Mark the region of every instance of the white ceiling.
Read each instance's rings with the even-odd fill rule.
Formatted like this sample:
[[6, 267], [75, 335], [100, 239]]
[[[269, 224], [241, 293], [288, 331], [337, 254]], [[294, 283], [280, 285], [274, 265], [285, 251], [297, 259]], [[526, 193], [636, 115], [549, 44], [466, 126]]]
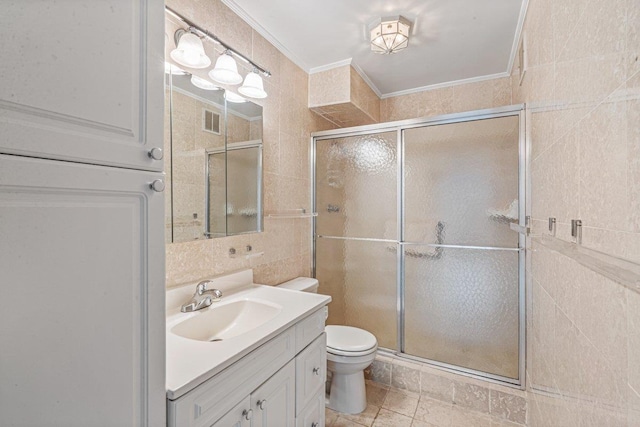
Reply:
[[[221, 0], [299, 66], [311, 73], [351, 63], [377, 93], [385, 97], [422, 90], [461, 81], [472, 81], [507, 75], [513, 62], [517, 40], [524, 16], [527, 0], [303, 0]], [[402, 15], [414, 23], [409, 45], [406, 50], [394, 55], [380, 55], [369, 51], [368, 26], [379, 17]]]

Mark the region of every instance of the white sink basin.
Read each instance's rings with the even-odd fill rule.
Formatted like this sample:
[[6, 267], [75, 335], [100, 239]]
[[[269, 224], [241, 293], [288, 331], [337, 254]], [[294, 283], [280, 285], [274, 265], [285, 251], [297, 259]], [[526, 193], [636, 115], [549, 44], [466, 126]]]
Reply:
[[214, 342], [226, 340], [246, 333], [264, 324], [278, 315], [283, 310], [281, 306], [270, 302], [248, 299], [244, 299], [217, 306], [215, 302], [211, 307], [202, 310], [191, 317], [177, 324], [171, 329], [172, 333], [182, 337], [199, 341]]

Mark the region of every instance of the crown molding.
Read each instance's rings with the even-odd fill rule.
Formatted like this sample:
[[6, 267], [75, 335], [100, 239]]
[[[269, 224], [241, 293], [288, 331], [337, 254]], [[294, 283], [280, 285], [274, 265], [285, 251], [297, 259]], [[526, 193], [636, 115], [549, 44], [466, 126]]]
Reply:
[[275, 47], [284, 55], [298, 66], [308, 73], [310, 72], [310, 66], [304, 61], [292, 52], [281, 43], [257, 21], [251, 17], [248, 13], [233, 0], [221, 0], [223, 4], [230, 8], [231, 10], [248, 24], [257, 32]]
[[426, 91], [460, 85], [485, 81], [499, 78], [510, 77], [510, 73], [504, 72], [470, 78], [444, 82], [405, 90], [382, 94], [381, 99], [383, 99], [416, 93]]
[[349, 59], [346, 59], [331, 63], [323, 65], [316, 67], [310, 68], [308, 72], [309, 74], [313, 74], [326, 71], [345, 66], [349, 65], [353, 65], [352, 62], [352, 58], [347, 58]]

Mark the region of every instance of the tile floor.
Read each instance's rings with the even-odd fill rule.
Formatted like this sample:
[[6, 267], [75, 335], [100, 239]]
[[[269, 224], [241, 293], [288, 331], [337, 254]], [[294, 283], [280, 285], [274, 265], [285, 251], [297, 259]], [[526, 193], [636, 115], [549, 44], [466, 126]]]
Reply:
[[516, 424], [481, 413], [462, 408], [452, 403], [448, 403], [430, 398], [419, 394], [392, 388], [369, 381], [367, 381], [367, 407], [363, 413], [356, 415], [341, 414], [326, 408], [326, 427], [359, 427], [363, 426], [372, 427], [523, 427]]

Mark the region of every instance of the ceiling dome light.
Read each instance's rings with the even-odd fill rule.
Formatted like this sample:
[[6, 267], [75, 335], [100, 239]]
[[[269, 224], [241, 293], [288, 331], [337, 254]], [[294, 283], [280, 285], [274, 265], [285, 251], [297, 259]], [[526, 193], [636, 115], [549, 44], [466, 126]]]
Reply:
[[371, 28], [370, 34], [371, 38], [371, 50], [376, 53], [383, 54], [392, 54], [404, 49], [408, 46], [411, 24], [411, 22], [402, 16], [395, 16], [383, 18]]
[[209, 77], [220, 84], [233, 85], [238, 84], [242, 82], [242, 77], [238, 72], [236, 61], [226, 50], [223, 54], [218, 57], [214, 68], [209, 73]]
[[246, 75], [243, 85], [237, 90], [243, 95], [253, 98], [266, 98], [267, 94], [264, 90], [263, 81], [255, 68], [254, 70]]
[[247, 100], [241, 96], [233, 92], [227, 90], [224, 95], [225, 99], [229, 102], [236, 103], [242, 103], [247, 102]]
[[201, 89], [206, 90], [216, 90], [220, 89], [219, 87], [215, 85], [211, 82], [205, 79], [199, 77], [195, 75], [192, 75], [191, 79], [191, 83], [195, 86]]
[[211, 63], [210, 58], [205, 54], [203, 44], [200, 38], [195, 34], [181, 30], [177, 30], [183, 32], [175, 37], [179, 37], [179, 41], [176, 48], [170, 54], [171, 58], [178, 63], [186, 67], [199, 69], [208, 67]]
[[187, 74], [185, 71], [175, 65], [174, 65], [169, 62], [165, 61], [165, 74], [178, 75], [183, 75]]

